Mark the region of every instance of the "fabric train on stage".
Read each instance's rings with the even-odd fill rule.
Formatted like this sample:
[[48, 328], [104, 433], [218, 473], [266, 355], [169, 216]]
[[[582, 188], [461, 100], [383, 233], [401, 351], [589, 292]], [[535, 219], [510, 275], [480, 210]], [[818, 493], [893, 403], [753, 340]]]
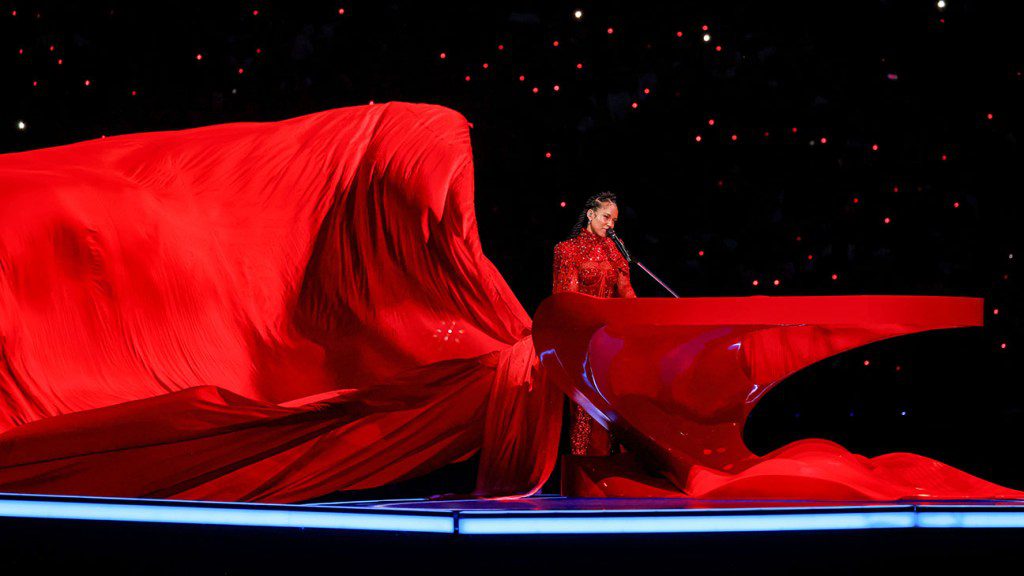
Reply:
[[[0, 491], [290, 502], [341, 490], [375, 487], [418, 475], [481, 452], [478, 494], [492, 496], [532, 494], [548, 477], [556, 459], [563, 393], [545, 381], [530, 338], [530, 319], [480, 247], [473, 207], [473, 169], [468, 124], [462, 116], [443, 107], [395, 103], [333, 110], [280, 122], [228, 124], [175, 132], [134, 134], [0, 157]], [[921, 457], [921, 471], [934, 470], [935, 462]], [[700, 497], [699, 486], [678, 486]]]

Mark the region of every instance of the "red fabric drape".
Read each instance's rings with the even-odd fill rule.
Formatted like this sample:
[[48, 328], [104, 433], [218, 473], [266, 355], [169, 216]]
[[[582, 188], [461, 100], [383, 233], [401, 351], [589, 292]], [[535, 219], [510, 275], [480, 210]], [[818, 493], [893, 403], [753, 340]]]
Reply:
[[438, 106], [393, 103], [328, 111], [274, 123], [239, 123], [174, 132], [127, 135], [0, 157], [0, 491], [294, 502], [337, 490], [378, 486], [429, 471], [482, 450], [479, 495], [527, 494], [537, 489], [551, 471], [556, 456], [561, 402], [552, 386], [534, 386], [538, 377], [528, 316], [480, 248], [473, 208], [473, 170], [467, 121], [459, 114]]

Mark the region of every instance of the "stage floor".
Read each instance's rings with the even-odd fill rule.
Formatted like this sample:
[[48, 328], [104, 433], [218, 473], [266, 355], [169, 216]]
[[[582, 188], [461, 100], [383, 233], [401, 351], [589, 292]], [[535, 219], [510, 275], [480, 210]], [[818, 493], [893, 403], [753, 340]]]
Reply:
[[780, 500], [721, 501], [686, 499], [584, 499], [545, 495], [513, 500], [435, 500], [423, 499], [320, 502], [300, 505], [261, 504], [15, 494], [0, 494], [0, 522], [4, 518], [179, 524], [424, 533], [459, 535], [496, 535], [694, 533], [796, 531], [952, 529], [1024, 529], [1024, 500], [918, 501], [876, 502], [832, 502]]

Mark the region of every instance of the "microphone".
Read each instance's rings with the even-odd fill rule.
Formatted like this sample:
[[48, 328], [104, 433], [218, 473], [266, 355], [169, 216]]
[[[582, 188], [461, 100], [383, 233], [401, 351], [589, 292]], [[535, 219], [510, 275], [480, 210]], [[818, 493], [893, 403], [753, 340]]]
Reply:
[[618, 237], [613, 228], [608, 230], [607, 235], [612, 239], [615, 244], [617, 248], [628, 263], [632, 264], [633, 260], [628, 251], [619, 237]]
[[660, 285], [674, 297], [679, 299], [679, 295], [674, 291], [663, 281], [652, 272], [642, 263], [633, 259], [625, 247], [621, 240], [614, 231], [614, 229], [609, 229], [607, 233], [627, 262], [629, 264], [635, 264], [638, 268], [642, 270]]

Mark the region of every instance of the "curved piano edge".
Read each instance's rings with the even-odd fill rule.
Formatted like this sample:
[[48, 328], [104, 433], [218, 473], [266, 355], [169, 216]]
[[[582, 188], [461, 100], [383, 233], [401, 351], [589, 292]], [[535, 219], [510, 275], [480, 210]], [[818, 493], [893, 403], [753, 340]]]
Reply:
[[587, 316], [604, 324], [613, 323], [623, 325], [712, 325], [763, 324], [767, 325], [806, 324], [838, 324], [854, 326], [884, 324], [910, 324], [943, 328], [983, 326], [984, 299], [972, 297], [897, 295], [702, 297], [690, 298], [599, 298], [577, 293], [559, 293], [546, 298], [534, 314], [534, 333], [543, 332], [572, 317]]
[[[849, 332], [874, 332], [875, 336], [837, 347], [832, 351], [802, 358], [799, 364], [773, 371], [769, 379], [774, 384], [810, 364], [832, 355], [887, 338], [940, 329], [983, 326], [984, 302], [982, 298], [934, 296], [820, 296], [748, 297], [603, 299], [576, 293], [558, 293], [544, 300], [535, 314], [533, 333], [534, 346], [543, 364], [575, 381], [586, 380], [591, 337], [605, 326], [627, 331], [653, 327], [759, 327], [766, 332], [792, 332], [782, 327], [829, 326]], [[755, 381], [765, 382], [764, 378], [753, 377]]]

